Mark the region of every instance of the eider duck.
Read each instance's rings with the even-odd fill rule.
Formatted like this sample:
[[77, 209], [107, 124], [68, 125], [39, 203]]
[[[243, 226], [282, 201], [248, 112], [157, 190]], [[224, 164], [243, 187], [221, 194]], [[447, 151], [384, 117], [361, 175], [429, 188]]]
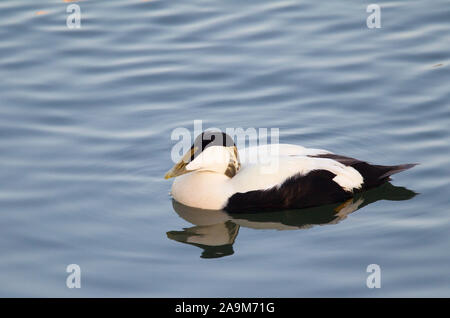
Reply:
[[[301, 146], [286, 144], [266, 145], [246, 148], [239, 152], [232, 138], [221, 131], [205, 131], [196, 138], [193, 145], [183, 158], [166, 173], [165, 179], [175, 177], [170, 193], [176, 201], [191, 207], [210, 210], [223, 210], [234, 213], [262, 212], [289, 209], [298, 209], [346, 201], [355, 194], [378, 186], [389, 180], [391, 175], [412, 168], [416, 164], [406, 164], [391, 166], [373, 165], [361, 160], [339, 155], [320, 149], [309, 149]], [[242, 154], [245, 159], [240, 161]]]

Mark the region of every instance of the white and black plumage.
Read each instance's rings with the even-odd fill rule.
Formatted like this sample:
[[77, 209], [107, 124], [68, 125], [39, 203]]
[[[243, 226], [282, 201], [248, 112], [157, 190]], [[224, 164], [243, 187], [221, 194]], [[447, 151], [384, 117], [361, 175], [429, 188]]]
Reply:
[[[175, 200], [187, 206], [212, 210], [225, 210], [232, 213], [267, 211], [310, 207], [343, 201], [352, 197], [355, 193], [379, 186], [388, 180], [392, 174], [411, 168], [416, 164], [406, 164], [390, 166], [373, 165], [363, 161], [348, 157], [337, 155], [321, 149], [310, 149], [295, 145], [284, 144], [246, 148], [239, 153], [231, 137], [224, 133], [208, 131], [199, 135], [181, 161], [168, 171], [165, 178], [176, 177], [173, 183], [171, 193]], [[251, 160], [251, 153], [257, 153], [258, 161]], [[276, 149], [276, 156], [269, 150]], [[245, 160], [240, 161], [240, 156], [244, 155]]]

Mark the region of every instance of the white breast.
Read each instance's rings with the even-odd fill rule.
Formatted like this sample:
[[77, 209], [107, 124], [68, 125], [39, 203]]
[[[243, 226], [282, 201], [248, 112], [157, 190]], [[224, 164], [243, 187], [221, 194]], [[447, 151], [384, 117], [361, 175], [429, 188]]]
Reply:
[[198, 172], [194, 172], [177, 177], [175, 179], [173, 183], [171, 193], [175, 200], [185, 205], [205, 209], [218, 210], [222, 209], [233, 192], [229, 182], [230, 178], [229, 178], [223, 174], [206, 171], [200, 171]]

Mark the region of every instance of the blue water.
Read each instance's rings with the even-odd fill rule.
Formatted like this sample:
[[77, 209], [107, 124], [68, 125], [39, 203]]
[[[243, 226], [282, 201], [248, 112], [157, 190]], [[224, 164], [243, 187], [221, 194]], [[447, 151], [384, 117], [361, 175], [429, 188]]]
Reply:
[[[450, 148], [450, 7], [448, 1], [377, 1], [381, 6], [381, 29], [368, 29], [366, 23], [368, 1], [206, 1], [202, 0], [182, 1], [81, 1], [81, 30], [66, 27], [67, 4], [61, 0], [1, 0], [0, 11], [0, 296], [60, 296], [64, 297], [143, 296], [223, 297], [228, 296], [338, 296], [342, 297], [421, 296], [450, 296]], [[267, 214], [234, 216], [221, 212], [207, 214], [178, 205], [169, 195], [171, 181], [162, 177], [173, 164], [169, 154], [176, 142], [170, 139], [173, 129], [183, 126], [193, 132], [193, 120], [202, 120], [204, 127], [280, 128], [280, 142], [320, 148], [380, 164], [421, 163], [415, 168], [395, 176], [391, 184], [341, 205]], [[81, 272], [81, 289], [66, 288], [66, 265], [79, 264]], [[368, 289], [366, 283], [368, 264], [378, 264], [381, 269], [381, 289]]]

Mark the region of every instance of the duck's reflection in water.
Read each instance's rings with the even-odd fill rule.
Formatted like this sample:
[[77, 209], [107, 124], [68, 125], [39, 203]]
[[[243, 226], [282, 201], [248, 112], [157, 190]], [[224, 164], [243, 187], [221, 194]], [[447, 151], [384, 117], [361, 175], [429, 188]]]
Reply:
[[362, 193], [343, 203], [298, 210], [290, 210], [265, 213], [237, 214], [230, 214], [224, 211], [208, 210], [197, 209], [183, 205], [173, 200], [173, 207], [178, 215], [195, 226], [178, 231], [167, 231], [168, 238], [180, 242], [197, 246], [203, 249], [202, 258], [215, 258], [234, 254], [233, 245], [238, 234], [240, 226], [257, 229], [294, 230], [311, 228], [315, 225], [336, 224], [343, 220], [351, 213], [367, 205], [380, 200], [391, 200], [395, 201], [412, 199], [417, 193], [402, 187], [396, 187], [389, 183], [385, 184], [375, 189]]

